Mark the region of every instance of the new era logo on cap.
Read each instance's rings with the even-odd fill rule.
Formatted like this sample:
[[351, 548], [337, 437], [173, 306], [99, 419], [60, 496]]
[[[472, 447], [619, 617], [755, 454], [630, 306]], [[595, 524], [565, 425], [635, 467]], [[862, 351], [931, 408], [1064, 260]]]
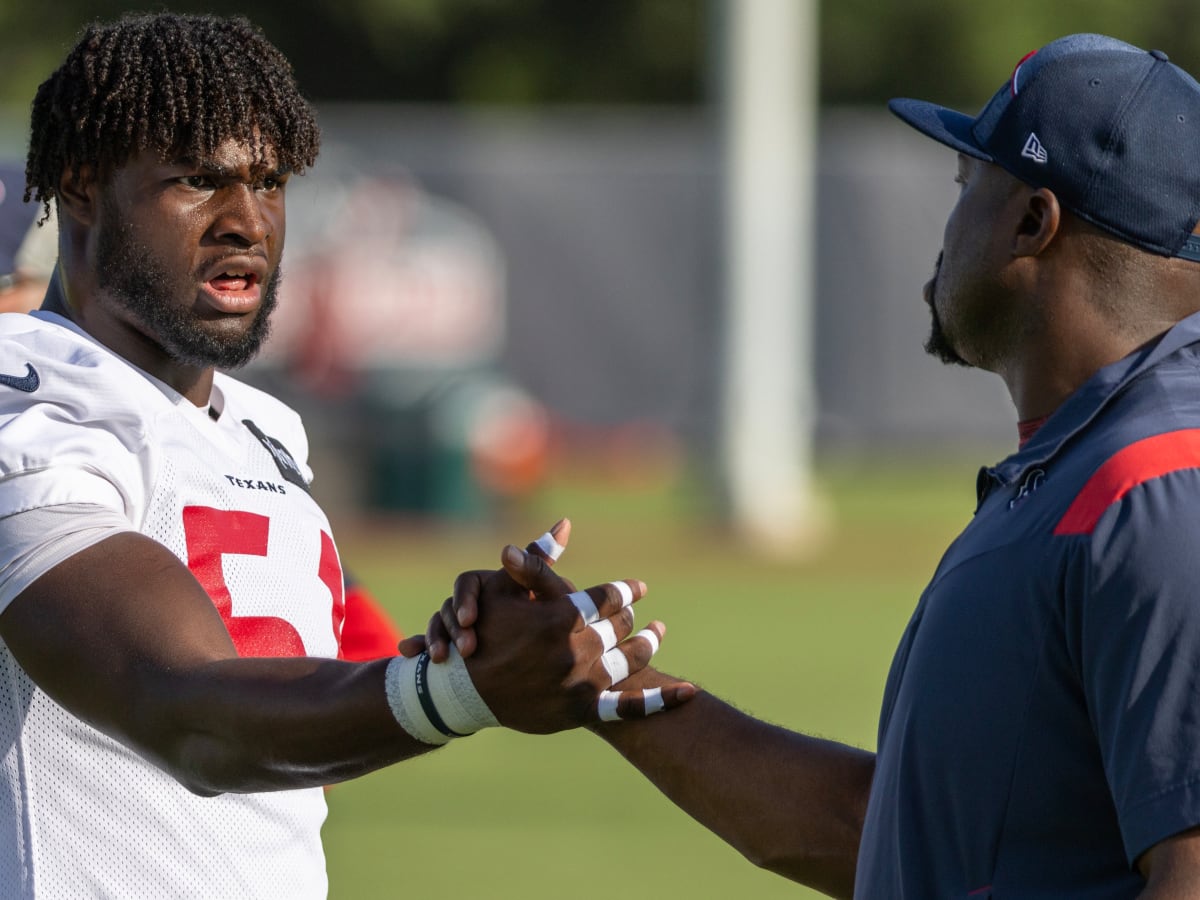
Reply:
[[1048, 154], [1035, 133], [1031, 132], [1021, 152], [1021, 156], [1028, 158], [1040, 164], [1046, 164], [1048, 160]]

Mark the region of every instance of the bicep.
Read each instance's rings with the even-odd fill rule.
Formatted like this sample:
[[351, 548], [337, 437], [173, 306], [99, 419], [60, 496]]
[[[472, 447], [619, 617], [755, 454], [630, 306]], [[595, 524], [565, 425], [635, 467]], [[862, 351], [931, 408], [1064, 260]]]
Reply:
[[44, 692], [79, 718], [118, 739], [145, 748], [153, 737], [160, 700], [170, 695], [172, 679], [196, 666], [237, 655], [214, 604], [184, 564], [164, 546], [136, 532], [120, 532], [89, 546], [52, 567], [20, 592], [0, 615], [0, 636], [21, 666]]
[[1193, 828], [1166, 839], [1147, 850], [1137, 861], [1137, 867], [1147, 882], [1147, 886], [1141, 895], [1142, 900], [1169, 900], [1195, 897], [1196, 885], [1200, 883], [1200, 828]]

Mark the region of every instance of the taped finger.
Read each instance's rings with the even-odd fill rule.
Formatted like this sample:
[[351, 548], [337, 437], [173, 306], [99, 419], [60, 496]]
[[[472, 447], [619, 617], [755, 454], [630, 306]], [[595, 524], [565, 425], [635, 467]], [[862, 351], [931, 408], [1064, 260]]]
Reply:
[[604, 619], [593, 623], [588, 626], [591, 629], [596, 632], [601, 639], [602, 647], [602, 653], [609, 651], [617, 646], [619, 639], [615, 628], [610, 619]]
[[[666, 708], [661, 688], [656, 687], [635, 691], [620, 692], [614, 691], [602, 691], [598, 696], [597, 716], [602, 721], [620, 721], [626, 718], [635, 718], [639, 716], [648, 716], [662, 711]], [[622, 715], [622, 708], [624, 708], [626, 715]], [[640, 701], [641, 709], [636, 708]]]
[[650, 644], [650, 659], [658, 652], [660, 646], [660, 641], [657, 633], [649, 627], [641, 630], [632, 637], [645, 639]]
[[585, 590], [568, 593], [568, 598], [575, 606], [586, 625], [591, 625], [600, 619], [599, 611], [589, 593]]
[[621, 717], [618, 711], [618, 703], [621, 693], [607, 690], [600, 693], [598, 699], [598, 716], [601, 721], [619, 721]]
[[611, 679], [610, 683], [614, 684], [627, 678], [630, 672], [629, 661], [622, 647], [615, 647], [605, 652], [601, 657], [601, 663]]
[[617, 646], [602, 653], [599, 661], [610, 679], [610, 686], [627, 678], [631, 672], [638, 671], [645, 667], [660, 648], [660, 641], [658, 630], [664, 626], [656, 622], [621, 642]]
[[530, 547], [535, 548], [552, 563], [557, 561], [561, 556], [565, 549], [564, 545], [560, 544], [551, 533], [548, 531], [531, 543]]
[[621, 602], [620, 608], [624, 609], [632, 605], [634, 601], [634, 597], [632, 589], [629, 584], [623, 581], [610, 582], [611, 586], [615, 587], [620, 596]]
[[568, 598], [576, 607], [585, 625], [589, 625], [598, 620], [608, 618], [627, 608], [631, 607], [635, 600], [634, 589], [625, 581], [614, 581], [603, 585], [569, 593]]
[[657, 687], [643, 690], [643, 711], [646, 716], [662, 711], [665, 707], [661, 688]]

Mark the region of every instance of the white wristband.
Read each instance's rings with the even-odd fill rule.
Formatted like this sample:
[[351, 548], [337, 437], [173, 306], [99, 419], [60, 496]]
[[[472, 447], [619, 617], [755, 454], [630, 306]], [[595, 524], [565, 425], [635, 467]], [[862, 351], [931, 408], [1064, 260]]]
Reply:
[[444, 724], [456, 735], [466, 735], [488, 727], [498, 726], [499, 722], [477, 691], [466, 667], [465, 661], [457, 649], [451, 643], [448, 661], [441, 664], [428, 665], [429, 696]]
[[428, 744], [439, 745], [447, 743], [451, 737], [435, 728], [422, 708], [416, 688], [418, 661], [421, 657], [428, 662], [427, 653], [415, 658], [395, 657], [389, 662], [385, 676], [385, 686], [388, 703], [394, 716], [403, 729], [414, 738]]
[[389, 706], [396, 720], [407, 733], [424, 743], [439, 745], [447, 743], [451, 738], [465, 736], [483, 728], [499, 724], [474, 687], [461, 655], [451, 646], [450, 658], [445, 664], [432, 664], [426, 652], [415, 658], [396, 657], [387, 665], [385, 685]]

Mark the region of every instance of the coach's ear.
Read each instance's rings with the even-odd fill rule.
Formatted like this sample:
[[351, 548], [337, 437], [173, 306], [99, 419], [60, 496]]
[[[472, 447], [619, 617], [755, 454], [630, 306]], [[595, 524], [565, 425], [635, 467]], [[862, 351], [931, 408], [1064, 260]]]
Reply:
[[1035, 188], [1029, 187], [1019, 224], [1013, 239], [1013, 257], [1027, 257], [1038, 256], [1048, 247], [1060, 230], [1062, 219], [1062, 210], [1056, 195], [1046, 188]]
[[96, 205], [96, 190], [97, 184], [95, 167], [89, 164], [82, 164], [75, 168], [64, 171], [60, 179], [56, 192], [61, 216], [66, 216], [83, 225], [91, 225], [94, 221]]

